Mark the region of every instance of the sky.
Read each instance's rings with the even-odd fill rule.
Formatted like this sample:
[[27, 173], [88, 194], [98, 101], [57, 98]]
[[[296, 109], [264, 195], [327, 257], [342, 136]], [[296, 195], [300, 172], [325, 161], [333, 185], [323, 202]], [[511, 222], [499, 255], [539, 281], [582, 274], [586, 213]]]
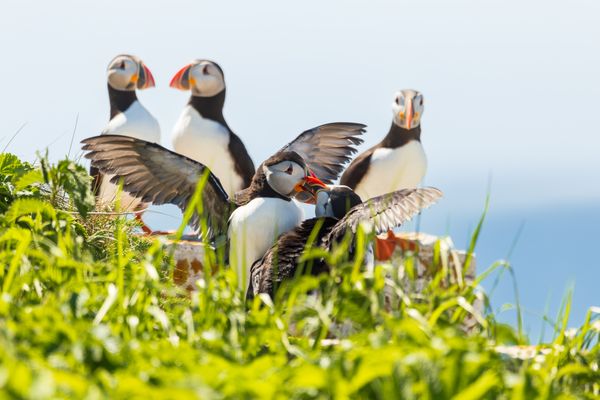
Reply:
[[[72, 156], [78, 152], [80, 139], [98, 134], [108, 120], [105, 69], [110, 59], [121, 52], [140, 56], [156, 78], [157, 87], [137, 94], [140, 100], [160, 120], [164, 145], [170, 146], [170, 132], [189, 94], [168, 88], [169, 79], [193, 58], [212, 58], [223, 67], [228, 88], [224, 114], [233, 130], [243, 139], [256, 164], [304, 130], [326, 122], [350, 121], [368, 124], [363, 150], [381, 140], [391, 121], [391, 103], [396, 90], [415, 87], [425, 95], [422, 138], [430, 164], [425, 184], [442, 188], [446, 198], [424, 217], [424, 226], [436, 234], [451, 234], [458, 245], [463, 245], [482, 211], [487, 192], [491, 198], [487, 232], [477, 256], [485, 262], [506, 256], [519, 230], [523, 230], [513, 255], [525, 265], [514, 264], [517, 273], [527, 284], [536, 277], [547, 277], [531, 291], [525, 284], [523, 300], [535, 311], [544, 307], [548, 297], [558, 298], [555, 286], [564, 289], [569, 281], [584, 282], [575, 303], [584, 314], [586, 308], [600, 303], [594, 291], [584, 283], [600, 279], [600, 267], [593, 254], [600, 204], [600, 133], [597, 127], [600, 89], [600, 2], [592, 0], [553, 1], [482, 0], [356, 1], [212, 1], [114, 1], [90, 2], [59, 0], [48, 2], [24, 0], [3, 2], [0, 14], [0, 116], [0, 147], [33, 161], [36, 150], [47, 149], [56, 160], [67, 154], [75, 130]], [[560, 257], [567, 257], [573, 246], [582, 246], [585, 257], [569, 268], [556, 267], [552, 275], [540, 259], [540, 234], [568, 235], [569, 248], [556, 247]], [[499, 288], [501, 302], [513, 298], [512, 292]], [[8, 144], [10, 137], [23, 125], [21, 132]]]

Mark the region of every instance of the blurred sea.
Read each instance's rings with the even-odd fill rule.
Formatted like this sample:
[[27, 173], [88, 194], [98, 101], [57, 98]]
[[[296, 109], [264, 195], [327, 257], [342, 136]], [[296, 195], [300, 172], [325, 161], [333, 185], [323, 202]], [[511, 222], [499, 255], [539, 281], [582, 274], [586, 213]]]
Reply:
[[[569, 287], [574, 288], [569, 324], [573, 327], [581, 325], [590, 306], [600, 306], [600, 259], [597, 254], [600, 249], [600, 203], [575, 203], [540, 207], [531, 207], [497, 211], [491, 207], [486, 217], [476, 249], [478, 274], [498, 260], [507, 259], [514, 270], [526, 331], [533, 342], [539, 340], [544, 324], [547, 339], [552, 333], [552, 327], [542, 321], [544, 314], [554, 321]], [[436, 209], [432, 208], [421, 218], [421, 231], [441, 234], [450, 234], [457, 248], [467, 248], [472, 232], [476, 227], [478, 216], [474, 213], [453, 216], [452, 223], [443, 224], [443, 218]], [[514, 309], [502, 310], [504, 304], [515, 304], [516, 297], [511, 276], [506, 270], [495, 285], [498, 274], [492, 274], [482, 285], [491, 297], [492, 307], [498, 314], [498, 319], [516, 326], [516, 313]]]

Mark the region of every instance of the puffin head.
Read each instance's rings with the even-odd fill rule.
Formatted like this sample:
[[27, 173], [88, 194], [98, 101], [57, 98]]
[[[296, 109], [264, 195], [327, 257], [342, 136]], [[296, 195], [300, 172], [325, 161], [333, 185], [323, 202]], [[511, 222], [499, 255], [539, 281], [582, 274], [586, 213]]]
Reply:
[[295, 152], [282, 152], [271, 158], [263, 163], [262, 168], [269, 186], [280, 195], [290, 198], [295, 197], [300, 201], [310, 203], [316, 200], [315, 193], [312, 188], [316, 186], [327, 187], [309, 169], [301, 156]]
[[413, 129], [419, 126], [424, 109], [423, 95], [419, 91], [408, 89], [398, 91], [395, 95], [394, 102], [392, 103], [393, 119], [395, 124], [400, 127], [408, 130]]
[[325, 188], [321, 188], [317, 190], [316, 195], [315, 213], [316, 217], [330, 217], [338, 219], [343, 218], [350, 209], [357, 205], [362, 203], [362, 199], [350, 188], [344, 185], [332, 185]]
[[109, 64], [107, 70], [107, 76], [108, 84], [114, 89], [124, 91], [133, 91], [137, 89], [144, 89], [154, 87], [155, 83], [154, 79], [150, 71], [145, 65], [142, 60], [135, 56], [122, 54], [115, 57]]
[[225, 89], [225, 83], [223, 69], [216, 63], [209, 60], [195, 60], [179, 70], [172, 79], [170, 83], [170, 87], [182, 90], [191, 90], [192, 95], [202, 97], [211, 97], [216, 95]]

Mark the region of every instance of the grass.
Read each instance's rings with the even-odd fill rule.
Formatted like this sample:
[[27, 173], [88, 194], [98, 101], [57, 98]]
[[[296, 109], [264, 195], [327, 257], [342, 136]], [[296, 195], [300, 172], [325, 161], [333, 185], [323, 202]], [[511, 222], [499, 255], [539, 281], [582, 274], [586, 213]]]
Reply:
[[[599, 349], [600, 309], [591, 308], [582, 327], [569, 329], [570, 296], [566, 298], [551, 342], [529, 347], [521, 330], [497, 322], [487, 305], [482, 316], [472, 306], [477, 296], [476, 284], [497, 268], [507, 268], [507, 264], [497, 263], [471, 284], [452, 284], [441, 270], [421, 293], [408, 291], [401, 281], [389, 277], [394, 266], [380, 265], [366, 273], [360, 264], [346, 259], [344, 246], [327, 255], [312, 251], [306, 257], [326, 256], [335, 268], [326, 276], [301, 278], [292, 285], [283, 285], [274, 300], [262, 296], [247, 304], [235, 281], [233, 272], [222, 266], [198, 282], [198, 291], [190, 294], [172, 284], [173, 262], [168, 248], [161, 241], [141, 239], [132, 234], [135, 225], [125, 219], [89, 214], [93, 206], [86, 170], [67, 159], [51, 166], [43, 156], [36, 167], [7, 154], [0, 155], [0, 398], [291, 398], [468, 399], [491, 398], [598, 398], [600, 394]], [[481, 319], [475, 328], [465, 333], [463, 321], [475, 313]], [[395, 307], [387, 307], [384, 287], [390, 287]], [[359, 242], [365, 246], [371, 238], [361, 233]], [[474, 250], [477, 238], [475, 233], [470, 251]]]

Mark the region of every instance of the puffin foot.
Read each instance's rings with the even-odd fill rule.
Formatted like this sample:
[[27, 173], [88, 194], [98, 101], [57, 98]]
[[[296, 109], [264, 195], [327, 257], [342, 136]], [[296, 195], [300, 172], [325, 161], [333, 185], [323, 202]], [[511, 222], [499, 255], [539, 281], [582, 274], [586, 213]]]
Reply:
[[396, 238], [393, 232], [389, 230], [385, 238], [375, 237], [375, 259], [378, 261], [385, 261], [390, 260], [396, 246]]
[[418, 250], [418, 246], [415, 241], [396, 236], [392, 230], [389, 230], [385, 238], [376, 237], [375, 244], [375, 259], [379, 261], [386, 261], [390, 260], [396, 247], [399, 247], [403, 252], [410, 251], [414, 252]]
[[171, 230], [169, 231], [153, 231], [152, 230], [151, 235], [156, 236], [164, 236], [173, 235], [177, 232], [175, 230]]
[[149, 236], [154, 234], [154, 232], [151, 228], [146, 225], [142, 218], [141, 213], [136, 213], [135, 215], [135, 219], [141, 224], [141, 228], [144, 233], [144, 235]]

